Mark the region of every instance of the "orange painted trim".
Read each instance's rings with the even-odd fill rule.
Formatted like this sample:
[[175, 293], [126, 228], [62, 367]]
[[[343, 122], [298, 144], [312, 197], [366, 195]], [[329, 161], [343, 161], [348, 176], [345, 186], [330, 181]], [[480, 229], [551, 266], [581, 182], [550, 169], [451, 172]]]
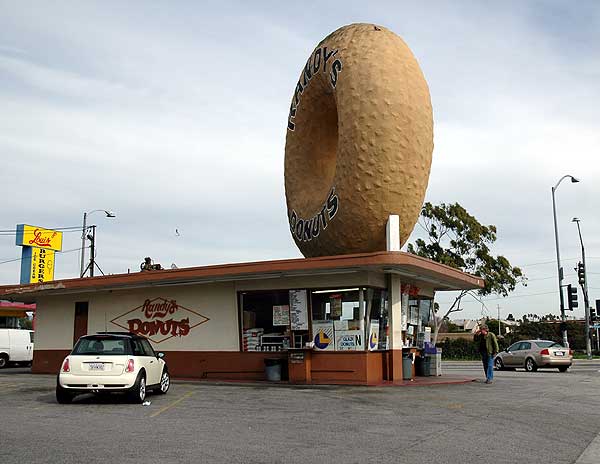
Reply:
[[[165, 352], [165, 358], [171, 375], [175, 378], [214, 380], [266, 381], [264, 363], [264, 358], [279, 358], [287, 360], [287, 353], [261, 352], [174, 351], [173, 351]], [[304, 365], [304, 372], [300, 364], [288, 366], [293, 379], [290, 383], [376, 385], [383, 383], [383, 358], [387, 352], [335, 352], [331, 353], [309, 352], [307, 357], [308, 365]], [[32, 372], [36, 374], [57, 374], [65, 357], [69, 354], [69, 350], [35, 350]]]
[[68, 292], [81, 293], [88, 291], [150, 286], [156, 284], [174, 285], [193, 282], [201, 283], [210, 281], [237, 280], [275, 276], [287, 277], [286, 273], [310, 273], [314, 271], [356, 270], [354, 271], [369, 270], [383, 272], [386, 267], [401, 267], [409, 271], [423, 273], [423, 277], [430, 276], [453, 285], [471, 288], [479, 288], [483, 286], [483, 279], [462, 272], [458, 270], [412, 254], [401, 252], [377, 252], [348, 255], [230, 264], [143, 272], [61, 280], [49, 282], [15, 286], [0, 286], [0, 297], [33, 301], [37, 295]]

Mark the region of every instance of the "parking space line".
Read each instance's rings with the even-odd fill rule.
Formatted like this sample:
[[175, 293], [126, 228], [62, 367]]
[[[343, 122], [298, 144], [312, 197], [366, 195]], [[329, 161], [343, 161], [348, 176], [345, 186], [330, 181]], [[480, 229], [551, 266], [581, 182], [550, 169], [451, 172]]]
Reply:
[[170, 409], [190, 396], [195, 392], [191, 391], [188, 391], [187, 393], [183, 395], [178, 399], [171, 403], [165, 406], [159, 410], [150, 415], [151, 419]]

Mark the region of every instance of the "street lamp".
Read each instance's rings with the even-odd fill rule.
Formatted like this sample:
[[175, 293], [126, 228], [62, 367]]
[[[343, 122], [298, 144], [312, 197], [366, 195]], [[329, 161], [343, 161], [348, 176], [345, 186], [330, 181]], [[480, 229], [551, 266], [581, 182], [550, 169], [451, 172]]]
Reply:
[[578, 230], [581, 246], [582, 259], [583, 269], [583, 283], [582, 287], [584, 296], [585, 316], [586, 349], [586, 354], [588, 359], [592, 359], [591, 347], [590, 330], [590, 312], [588, 295], [587, 288], [587, 275], [584, 244], [582, 238], [580, 226], [580, 218], [573, 218], [572, 222], [576, 222]]
[[555, 196], [555, 192], [562, 181], [566, 178], [570, 178], [572, 183], [576, 183], [580, 180], [570, 175], [566, 175], [562, 177], [552, 189], [552, 200], [553, 206], [554, 228], [557, 260], [558, 274], [558, 279], [560, 302], [561, 317], [563, 324], [563, 328], [562, 332], [563, 338], [563, 343], [565, 347], [569, 347], [566, 327], [564, 324], [566, 320], [562, 287], [563, 273], [560, 261], [559, 242], [556, 211]]
[[107, 218], [114, 218], [116, 217], [115, 213], [109, 210], [100, 209], [96, 209], [89, 212], [84, 212], [83, 216], [82, 235], [81, 259], [80, 268], [80, 277], [84, 276], [85, 247], [86, 234], [87, 230], [87, 216], [100, 211], [104, 212]]

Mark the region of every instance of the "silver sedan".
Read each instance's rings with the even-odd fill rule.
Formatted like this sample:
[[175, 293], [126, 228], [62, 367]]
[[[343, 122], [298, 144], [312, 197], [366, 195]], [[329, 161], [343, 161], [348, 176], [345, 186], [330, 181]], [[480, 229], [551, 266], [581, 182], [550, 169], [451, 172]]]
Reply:
[[533, 372], [540, 368], [558, 368], [560, 372], [566, 372], [568, 368], [572, 365], [572, 351], [555, 342], [547, 340], [524, 340], [515, 343], [502, 352], [497, 355], [494, 360], [495, 369], [500, 370], [506, 369], [523, 368], [529, 372]]

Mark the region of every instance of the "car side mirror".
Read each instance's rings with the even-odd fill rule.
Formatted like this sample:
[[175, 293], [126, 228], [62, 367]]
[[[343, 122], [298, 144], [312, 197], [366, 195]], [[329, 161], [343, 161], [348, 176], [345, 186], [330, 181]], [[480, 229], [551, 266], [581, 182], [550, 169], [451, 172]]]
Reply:
[[509, 349], [507, 347], [504, 351], [507, 353], [510, 353]]
[[165, 356], [163, 352], [158, 352], [157, 354], [157, 358], [161, 359]]

